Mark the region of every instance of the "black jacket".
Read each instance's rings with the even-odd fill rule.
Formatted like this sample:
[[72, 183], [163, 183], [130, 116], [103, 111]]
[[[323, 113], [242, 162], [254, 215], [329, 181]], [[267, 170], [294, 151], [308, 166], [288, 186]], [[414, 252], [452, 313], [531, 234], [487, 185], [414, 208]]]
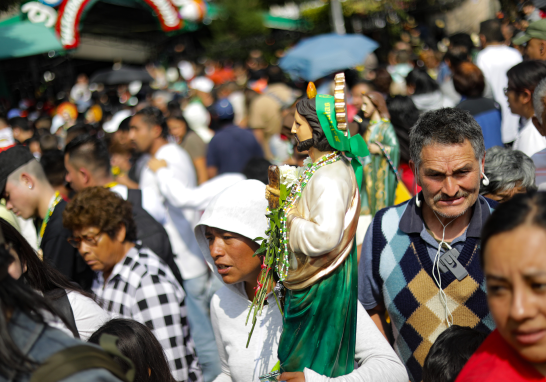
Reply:
[[94, 272], [90, 268], [83, 259], [76, 248], [72, 247], [66, 240], [71, 236], [71, 232], [63, 226], [62, 219], [62, 214], [67, 204], [64, 200], [57, 204], [47, 224], [41, 244], [41, 248], [43, 252], [44, 260], [46, 260], [58, 270], [70, 279], [81, 285], [83, 289], [90, 290], [94, 276]]
[[168, 265], [178, 282], [183, 286], [182, 277], [178, 267], [174, 261], [174, 256], [168, 235], [163, 226], [152, 217], [147, 211], [142, 208], [142, 192], [138, 189], [128, 189], [128, 193], [127, 200], [133, 205], [133, 216], [137, 229], [137, 238], [142, 244], [142, 246], [149, 248]]

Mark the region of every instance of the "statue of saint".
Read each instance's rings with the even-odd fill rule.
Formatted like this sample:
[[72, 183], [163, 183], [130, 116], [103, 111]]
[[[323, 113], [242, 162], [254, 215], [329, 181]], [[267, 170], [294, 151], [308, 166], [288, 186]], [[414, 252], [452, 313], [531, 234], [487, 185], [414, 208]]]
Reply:
[[363, 101], [362, 109], [366, 118], [370, 118], [370, 123], [363, 137], [367, 144], [370, 154], [363, 162], [364, 174], [364, 180], [361, 195], [361, 215], [371, 215], [369, 223], [377, 211], [395, 204], [395, 193], [398, 181], [395, 171], [398, 167], [400, 154], [399, 143], [394, 128], [390, 121], [390, 116], [383, 96], [377, 92], [369, 92], [362, 95]]
[[[354, 239], [360, 211], [360, 188], [362, 180], [362, 166], [359, 158], [369, 154], [361, 135], [351, 137], [347, 129], [344, 99], [344, 77], [336, 75], [336, 89], [342, 86], [343, 95], [318, 95], [314, 98], [300, 100], [296, 107], [295, 120], [292, 130], [298, 141], [298, 151], [308, 150], [312, 164], [308, 164], [298, 181], [293, 198], [288, 198], [285, 208], [287, 233], [288, 270], [282, 283], [287, 289], [285, 297], [283, 329], [278, 352], [281, 370], [290, 372], [301, 371], [307, 368], [328, 377], [336, 377], [350, 373], [354, 367], [357, 307], [357, 253]], [[279, 193], [274, 188], [267, 186], [266, 196]]]

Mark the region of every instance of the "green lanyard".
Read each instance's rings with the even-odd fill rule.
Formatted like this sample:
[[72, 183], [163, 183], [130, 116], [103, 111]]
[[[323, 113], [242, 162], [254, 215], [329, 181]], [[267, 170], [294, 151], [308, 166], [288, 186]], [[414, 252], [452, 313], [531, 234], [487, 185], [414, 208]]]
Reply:
[[56, 192], [53, 201], [50, 205], [46, 213], [45, 217], [43, 221], [38, 235], [37, 242], [38, 247], [40, 247], [45, 231], [48, 222], [56, 206], [62, 199], [62, 198], [59, 192]]

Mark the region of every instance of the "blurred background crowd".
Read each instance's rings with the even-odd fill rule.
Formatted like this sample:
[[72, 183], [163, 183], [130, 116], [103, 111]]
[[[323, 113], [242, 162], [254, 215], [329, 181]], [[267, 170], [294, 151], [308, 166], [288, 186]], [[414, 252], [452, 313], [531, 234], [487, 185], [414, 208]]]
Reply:
[[[78, 336], [96, 343], [101, 331], [121, 336], [129, 327], [141, 343], [126, 351], [135, 360], [142, 356], [137, 350], [150, 342], [160, 356], [153, 371], [163, 380], [213, 381], [222, 371], [211, 322], [210, 300], [221, 285], [205, 262], [193, 230], [212, 199], [227, 188], [246, 179], [268, 183], [267, 170], [271, 164], [302, 166], [308, 154], [297, 149], [298, 142], [292, 131], [297, 101], [305, 97], [309, 81], [315, 84], [319, 94], [334, 94], [334, 74], [345, 73], [349, 133], [362, 135], [372, 155], [362, 159], [365, 179], [356, 240], [360, 245], [375, 214], [382, 209], [410, 199], [421, 190], [410, 164], [410, 130], [423, 114], [448, 107], [468, 111], [481, 128], [486, 150], [483, 172], [488, 180], [480, 185], [479, 194], [502, 203], [517, 194], [546, 188], [546, 2], [541, 0], [331, 1], [268, 2], [255, 0], [220, 1], [172, 0], [101, 0], [86, 2], [72, 0], [8, 1], [0, 5], [0, 172], [2, 229], [10, 242], [20, 242], [19, 271], [9, 275], [46, 294], [56, 288], [66, 289], [76, 320], [75, 326], [59, 324]], [[113, 320], [93, 334], [106, 320], [106, 313], [96, 303], [98, 295], [106, 311], [141, 322]], [[17, 306], [29, 313], [42, 302], [31, 297]], [[140, 282], [134, 285], [109, 276], [132, 274]], [[18, 284], [5, 284], [23, 296]], [[49, 261], [38, 263], [34, 251]], [[0, 270], [10, 262], [0, 257]], [[166, 285], [174, 286], [169, 292], [159, 292]]]

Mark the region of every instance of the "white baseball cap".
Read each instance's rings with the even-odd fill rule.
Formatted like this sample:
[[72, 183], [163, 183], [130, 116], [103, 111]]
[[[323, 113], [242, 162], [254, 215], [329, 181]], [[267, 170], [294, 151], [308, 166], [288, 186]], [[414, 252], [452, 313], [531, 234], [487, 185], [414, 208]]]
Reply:
[[122, 110], [120, 111], [119, 111], [115, 114], [114, 115], [111, 120], [104, 123], [103, 126], [103, 130], [108, 133], [113, 133], [117, 131], [122, 121], [131, 116], [131, 111], [129, 110]]
[[211, 80], [205, 77], [197, 77], [190, 82], [189, 85], [190, 88], [193, 89], [206, 93], [210, 93], [214, 87], [214, 82]]

